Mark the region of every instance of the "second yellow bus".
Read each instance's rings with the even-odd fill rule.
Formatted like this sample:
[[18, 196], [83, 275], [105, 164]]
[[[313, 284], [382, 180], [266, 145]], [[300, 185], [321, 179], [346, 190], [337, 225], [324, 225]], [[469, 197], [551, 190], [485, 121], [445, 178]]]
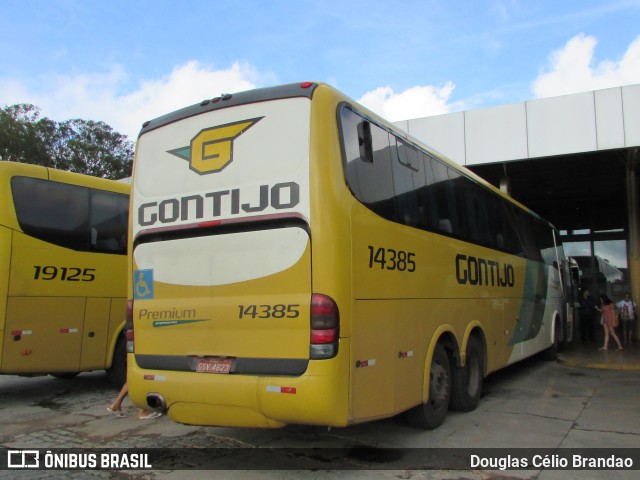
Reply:
[[0, 193], [2, 208], [0, 215], [0, 349], [0, 373], [30, 376], [46, 374], [65, 378], [86, 371], [106, 369], [111, 380], [116, 384], [123, 384], [126, 379], [126, 358], [123, 328], [126, 314], [126, 243], [128, 220], [129, 184], [32, 165], [2, 161], [0, 165]]

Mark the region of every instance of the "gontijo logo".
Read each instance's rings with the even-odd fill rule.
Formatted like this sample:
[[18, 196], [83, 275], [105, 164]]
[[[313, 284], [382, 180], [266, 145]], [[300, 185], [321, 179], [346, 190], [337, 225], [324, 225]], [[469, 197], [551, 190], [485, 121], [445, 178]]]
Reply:
[[201, 175], [218, 172], [228, 166], [233, 160], [233, 141], [252, 126], [265, 117], [257, 117], [201, 130], [191, 141], [189, 146], [167, 151], [171, 154], [188, 161], [190, 169]]

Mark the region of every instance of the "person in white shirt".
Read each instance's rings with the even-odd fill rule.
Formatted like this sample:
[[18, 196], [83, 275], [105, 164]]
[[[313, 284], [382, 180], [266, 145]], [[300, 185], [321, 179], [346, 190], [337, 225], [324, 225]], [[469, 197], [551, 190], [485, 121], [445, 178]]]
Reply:
[[637, 304], [630, 299], [630, 295], [626, 293], [623, 300], [617, 302], [616, 306], [619, 310], [623, 333], [623, 343], [632, 343], [632, 339], [634, 327], [634, 323], [636, 318]]

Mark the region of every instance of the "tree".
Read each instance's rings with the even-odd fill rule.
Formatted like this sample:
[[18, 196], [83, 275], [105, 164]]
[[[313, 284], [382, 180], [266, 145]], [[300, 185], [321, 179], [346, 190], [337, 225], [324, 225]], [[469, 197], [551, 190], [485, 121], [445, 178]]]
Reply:
[[115, 131], [106, 123], [79, 119], [56, 122], [41, 116], [38, 107], [28, 104], [16, 104], [0, 110], [0, 160], [6, 160], [41, 165], [99, 177], [117, 179], [130, 176], [134, 145], [127, 137]]
[[47, 118], [40, 118], [40, 112], [38, 108], [29, 104], [17, 104], [0, 110], [0, 159], [12, 161], [39, 165], [50, 166], [50, 155], [47, 147], [55, 129], [55, 123]]
[[131, 175], [131, 166], [133, 155], [133, 143], [125, 136], [116, 132], [106, 123], [79, 119], [73, 119], [58, 124], [56, 140], [56, 148], [51, 156], [57, 164], [67, 163], [66, 170], [106, 178], [123, 178]]

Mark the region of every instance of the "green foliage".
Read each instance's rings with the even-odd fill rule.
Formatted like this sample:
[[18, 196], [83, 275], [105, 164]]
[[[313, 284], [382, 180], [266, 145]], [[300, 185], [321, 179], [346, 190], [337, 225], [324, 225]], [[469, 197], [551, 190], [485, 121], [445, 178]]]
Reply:
[[0, 109], [0, 160], [12, 161], [40, 165], [104, 178], [117, 179], [130, 176], [134, 149], [134, 145], [126, 136], [116, 132], [107, 123], [78, 119], [56, 122], [40, 115], [40, 111], [36, 106], [28, 104], [17, 104]]

